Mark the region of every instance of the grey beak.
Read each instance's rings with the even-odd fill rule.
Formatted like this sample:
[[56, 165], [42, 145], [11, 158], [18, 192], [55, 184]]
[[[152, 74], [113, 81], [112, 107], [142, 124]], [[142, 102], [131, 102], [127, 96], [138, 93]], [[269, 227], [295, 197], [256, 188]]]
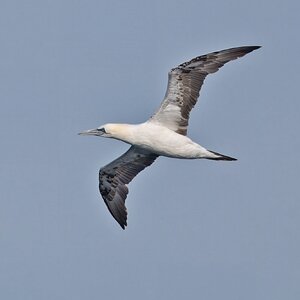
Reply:
[[92, 129], [84, 131], [83, 131], [77, 134], [80, 135], [93, 135], [100, 136], [104, 133], [100, 131], [99, 131], [96, 129]]

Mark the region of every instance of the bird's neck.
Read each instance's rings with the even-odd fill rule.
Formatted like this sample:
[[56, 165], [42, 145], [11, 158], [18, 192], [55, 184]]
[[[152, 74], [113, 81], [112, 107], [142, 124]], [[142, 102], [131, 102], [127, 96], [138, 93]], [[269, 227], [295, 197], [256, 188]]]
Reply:
[[109, 131], [111, 135], [111, 138], [114, 138], [131, 144], [134, 141], [132, 141], [134, 134], [134, 130], [137, 125], [127, 124], [109, 124]]

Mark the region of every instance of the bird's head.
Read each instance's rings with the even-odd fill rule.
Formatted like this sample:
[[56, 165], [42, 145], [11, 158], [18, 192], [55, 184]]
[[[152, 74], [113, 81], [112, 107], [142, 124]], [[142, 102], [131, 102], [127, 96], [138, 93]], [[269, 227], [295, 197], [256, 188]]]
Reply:
[[79, 135], [91, 135], [105, 137], [112, 137], [111, 130], [111, 124], [104, 124], [106, 125], [102, 125], [97, 128], [84, 131], [80, 132]]
[[97, 128], [84, 131], [79, 133], [79, 135], [91, 135], [104, 137], [111, 138], [119, 138], [119, 136], [123, 131], [123, 129], [124, 125], [120, 124], [104, 124], [106, 125], [102, 125]]

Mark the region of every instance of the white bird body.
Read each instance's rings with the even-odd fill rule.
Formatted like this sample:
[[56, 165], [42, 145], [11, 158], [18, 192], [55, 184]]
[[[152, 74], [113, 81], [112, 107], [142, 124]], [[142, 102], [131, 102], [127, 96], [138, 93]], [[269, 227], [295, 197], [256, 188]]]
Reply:
[[194, 159], [199, 158], [216, 158], [217, 156], [200, 145], [194, 142], [188, 137], [177, 133], [164, 126], [159, 125], [149, 121], [139, 124], [106, 124], [105, 127], [111, 134], [113, 138], [121, 140], [129, 144], [142, 148], [158, 155], [174, 158]]
[[153, 163], [158, 156], [187, 159], [195, 159], [202, 158], [214, 160], [221, 160], [232, 161], [236, 159], [207, 149], [196, 143], [187, 137], [187, 131], [190, 111], [193, 108], [197, 101], [201, 87], [207, 75], [216, 72], [225, 64], [230, 61], [243, 56], [250, 52], [259, 48], [258, 46], [244, 46], [215, 52], [199, 56], [172, 69], [169, 73], [169, 77], [167, 91], [165, 97], [156, 113], [145, 123], [133, 125], [129, 124], [106, 124], [95, 129], [85, 131], [79, 134], [89, 135], [93, 135], [117, 139], [132, 145], [128, 151], [110, 163], [100, 169], [99, 174], [99, 189], [107, 207], [115, 219], [124, 230], [127, 225], [127, 210], [125, 204], [125, 200], [128, 193], [128, 183], [142, 170]]

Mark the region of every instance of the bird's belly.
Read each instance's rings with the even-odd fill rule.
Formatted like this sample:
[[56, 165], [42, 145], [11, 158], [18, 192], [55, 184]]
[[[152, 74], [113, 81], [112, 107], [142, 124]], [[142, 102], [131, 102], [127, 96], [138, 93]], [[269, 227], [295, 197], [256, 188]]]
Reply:
[[202, 147], [191, 140], [187, 137], [176, 133], [170, 130], [160, 130], [158, 133], [155, 129], [151, 131], [141, 132], [135, 140], [133, 144], [140, 147], [159, 155], [170, 157], [179, 158], [199, 158]]

